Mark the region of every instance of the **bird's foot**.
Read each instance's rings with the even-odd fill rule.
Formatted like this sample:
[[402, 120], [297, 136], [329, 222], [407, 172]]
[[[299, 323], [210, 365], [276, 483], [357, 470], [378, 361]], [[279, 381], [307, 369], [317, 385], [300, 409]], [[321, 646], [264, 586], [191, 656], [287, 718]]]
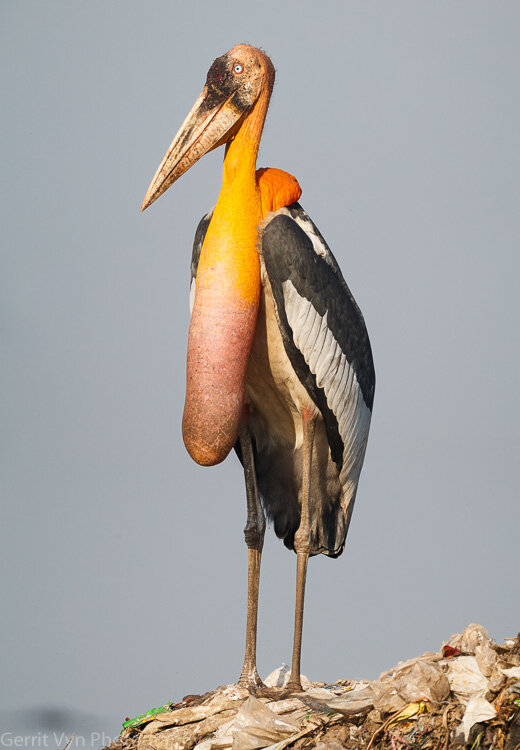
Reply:
[[294, 681], [290, 680], [287, 684], [285, 688], [287, 692], [291, 694], [294, 693], [299, 693], [304, 692], [300, 681]]
[[259, 694], [261, 691], [267, 688], [261, 679], [255, 666], [255, 668], [248, 670], [243, 670], [239, 680], [237, 684], [238, 686], [246, 689], [255, 696]]

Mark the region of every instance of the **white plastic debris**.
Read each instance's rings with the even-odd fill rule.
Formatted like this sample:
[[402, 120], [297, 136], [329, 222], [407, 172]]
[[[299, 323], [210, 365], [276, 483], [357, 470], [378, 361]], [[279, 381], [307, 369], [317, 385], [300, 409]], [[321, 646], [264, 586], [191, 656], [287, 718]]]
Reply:
[[272, 712], [278, 715], [293, 714], [293, 713], [306, 708], [306, 705], [298, 698], [294, 697], [292, 698], [284, 699], [277, 701], [269, 702], [269, 707]]
[[280, 667], [274, 670], [263, 680], [264, 684], [268, 687], [282, 687], [286, 685], [288, 681], [291, 670], [287, 664], [283, 663]]
[[227, 710], [233, 709], [237, 710], [242, 701], [249, 695], [247, 690], [236, 685], [230, 685], [216, 692], [204, 705], [190, 706], [158, 714], [141, 729], [141, 734], [147, 735], [159, 733], [170, 727], [176, 727], [199, 722]]
[[[287, 664], [283, 663], [280, 667], [272, 671], [263, 681], [267, 687], [276, 687], [280, 688], [286, 686], [290, 680], [291, 674], [291, 669]], [[301, 675], [301, 683], [304, 690], [312, 684], [305, 675]]]
[[392, 669], [381, 674], [379, 679], [370, 683], [375, 695], [374, 708], [385, 713], [394, 712], [401, 709], [408, 703], [424, 699], [439, 702], [444, 700], [449, 696], [450, 688], [449, 683], [442, 669], [437, 663], [441, 658], [439, 654], [427, 652], [421, 656], [404, 662], [400, 662]]
[[299, 731], [300, 727], [287, 719], [282, 719], [272, 711], [258, 699], [251, 695], [243, 704], [235, 717], [232, 728], [233, 740], [233, 749], [238, 750], [253, 750], [259, 748], [264, 748], [269, 745], [291, 736]]
[[448, 698], [450, 691], [450, 686], [448, 680], [440, 667], [433, 663], [426, 661], [416, 661], [411, 667], [400, 670], [393, 678], [392, 682], [400, 697], [407, 703], [421, 700], [422, 699], [438, 702], [442, 701]]
[[[308, 707], [298, 698], [291, 698], [278, 701], [271, 701], [263, 705], [268, 707], [269, 711], [276, 716], [283, 715], [285, 723], [290, 724], [300, 725], [301, 721], [309, 711]], [[220, 750], [233, 747], [234, 737], [234, 733], [237, 729], [236, 714], [233, 718], [220, 726], [212, 738], [206, 739], [195, 746], [195, 750]], [[268, 714], [269, 718], [273, 717]], [[289, 737], [293, 737], [292, 733]]]
[[488, 679], [480, 672], [475, 656], [462, 656], [448, 661], [447, 677], [451, 690], [462, 704], [466, 705], [472, 696], [483, 697], [488, 689]]
[[516, 666], [516, 667], [507, 668], [503, 668], [500, 670], [504, 673], [503, 674], [510, 678], [512, 677], [515, 678], [520, 678], [520, 666]]
[[365, 711], [373, 707], [375, 699], [374, 691], [371, 685], [366, 682], [360, 682], [353, 689], [349, 690], [346, 689], [339, 695], [332, 691], [324, 688], [312, 688], [306, 691], [306, 697], [316, 701], [321, 705], [336, 712], [346, 715], [353, 715], [360, 712]]
[[494, 718], [497, 714], [496, 710], [484, 697], [478, 696], [472, 696], [468, 702], [462, 721], [462, 725], [464, 733], [465, 742], [468, 740], [471, 728], [477, 723], [486, 721]]

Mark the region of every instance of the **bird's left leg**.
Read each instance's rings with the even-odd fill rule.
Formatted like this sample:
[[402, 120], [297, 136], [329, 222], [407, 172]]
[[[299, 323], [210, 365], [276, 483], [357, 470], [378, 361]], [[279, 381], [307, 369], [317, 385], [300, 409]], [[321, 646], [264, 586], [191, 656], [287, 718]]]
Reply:
[[302, 453], [303, 457], [302, 478], [301, 510], [300, 523], [294, 538], [294, 548], [297, 554], [297, 574], [294, 633], [291, 677], [287, 686], [289, 690], [302, 691], [300, 672], [304, 601], [307, 566], [310, 550], [310, 524], [312, 456], [317, 413], [310, 409], [302, 409], [303, 440]]
[[247, 522], [244, 531], [245, 540], [248, 548], [248, 596], [245, 653], [243, 667], [238, 684], [254, 692], [264, 686], [258, 674], [256, 663], [257, 622], [260, 566], [265, 530], [265, 516], [262, 508], [258, 489], [251, 438], [246, 417], [241, 422], [239, 435], [246, 486], [247, 502]]

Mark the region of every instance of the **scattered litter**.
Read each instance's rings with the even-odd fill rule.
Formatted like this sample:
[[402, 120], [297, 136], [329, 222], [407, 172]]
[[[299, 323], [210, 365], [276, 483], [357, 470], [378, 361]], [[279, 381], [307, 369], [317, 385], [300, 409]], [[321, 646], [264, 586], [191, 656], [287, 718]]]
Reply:
[[159, 713], [141, 730], [143, 735], [157, 734], [171, 727], [177, 727], [202, 721], [216, 715], [229, 710], [237, 710], [249, 694], [246, 690], [233, 685], [215, 692], [207, 701], [200, 705], [189, 705], [185, 707], [181, 704], [177, 709]]
[[447, 677], [449, 684], [451, 690], [462, 703], [466, 704], [473, 695], [480, 695], [484, 696], [488, 689], [488, 680], [479, 669], [477, 661], [474, 656], [462, 656], [454, 660], [450, 660], [448, 664]]
[[490, 692], [496, 693], [500, 692], [506, 683], [507, 679], [503, 672], [499, 667], [495, 666], [493, 670], [489, 679], [488, 686]]
[[448, 698], [450, 691], [450, 684], [441, 667], [428, 661], [417, 661], [410, 666], [404, 667], [394, 674], [392, 682], [398, 694], [406, 703], [425, 699], [431, 701], [440, 702]]
[[291, 670], [285, 664], [271, 673], [265, 682], [269, 686], [255, 697], [234, 684], [199, 696], [189, 696], [178, 703], [168, 703], [124, 722], [122, 734], [107, 750], [284, 750], [290, 748], [329, 750], [396, 750], [466, 748], [470, 750], [512, 750], [520, 744], [520, 635], [497, 646], [482, 626], [472, 624], [460, 634], [453, 635], [438, 653], [429, 653], [401, 662], [372, 681], [337, 680], [330, 684], [302, 680], [303, 692], [291, 693], [286, 689]]
[[490, 646], [489, 642], [484, 643], [484, 644], [476, 646], [475, 651], [475, 657], [479, 668], [483, 675], [489, 678], [493, 672], [494, 669], [497, 662], [498, 656], [495, 650]]
[[502, 669], [502, 673], [508, 677], [520, 678], [520, 667], [510, 667], [512, 668]]
[[253, 750], [266, 747], [299, 732], [300, 726], [280, 717], [254, 696], [250, 695], [238, 712], [233, 723], [233, 748], [237, 750]]
[[375, 710], [383, 714], [393, 713], [402, 709], [406, 705], [406, 701], [400, 696], [393, 682], [373, 681], [371, 685], [374, 695], [373, 705]]
[[[392, 716], [379, 728], [374, 732], [369, 742], [367, 750], [370, 750], [374, 745], [375, 738], [381, 733], [383, 733], [391, 729], [392, 727], [417, 715], [429, 711], [426, 703], [422, 702], [420, 703], [411, 703]], [[395, 747], [394, 737], [392, 737], [393, 746]], [[405, 745], [408, 744], [405, 740], [401, 740]]]
[[486, 627], [473, 623], [468, 625], [461, 634], [453, 634], [448, 641], [448, 645], [464, 654], [475, 654], [475, 650], [477, 646], [490, 642], [490, 637]]
[[466, 743], [469, 737], [471, 728], [477, 723], [484, 722], [494, 718], [497, 713], [496, 709], [484, 698], [479, 696], [473, 696], [469, 699], [462, 721], [462, 725], [464, 732], [464, 736]]
[[[265, 685], [268, 687], [279, 688], [285, 687], [290, 680], [291, 672], [291, 668], [286, 664], [282, 662], [282, 666], [272, 672], [263, 680]], [[305, 675], [300, 676], [302, 687], [306, 688], [312, 684]]]
[[395, 725], [419, 714], [429, 712], [429, 709], [425, 701], [413, 702], [409, 704], [403, 709], [387, 724], [387, 728], [390, 728]]
[[372, 687], [369, 683], [361, 683], [353, 688], [344, 688], [344, 692], [338, 696], [337, 691], [332, 693], [326, 688], [309, 688], [302, 697], [310, 707], [323, 711], [329, 710], [349, 716], [365, 712], [373, 708], [375, 699], [374, 691]]
[[123, 724], [124, 728], [136, 727], [141, 725], [154, 719], [155, 716], [161, 713], [171, 711], [172, 704], [164, 704], [166, 705], [157, 708], [153, 708], [143, 714], [137, 716], [132, 719], [128, 718], [126, 720]]

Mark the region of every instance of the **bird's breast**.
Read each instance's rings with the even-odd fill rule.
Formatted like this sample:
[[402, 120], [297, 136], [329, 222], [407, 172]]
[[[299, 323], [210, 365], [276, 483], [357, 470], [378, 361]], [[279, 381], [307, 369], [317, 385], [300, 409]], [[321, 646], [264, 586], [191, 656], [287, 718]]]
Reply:
[[[262, 268], [262, 287], [257, 322], [248, 366], [246, 384], [246, 400], [250, 406], [252, 426], [252, 430], [257, 432], [257, 440], [273, 438], [281, 438], [296, 448], [302, 443], [301, 410], [316, 408], [294, 370], [286, 353], [276, 316], [275, 307], [271, 286], [261, 260]], [[258, 429], [254, 430], [255, 421], [260, 422]]]

